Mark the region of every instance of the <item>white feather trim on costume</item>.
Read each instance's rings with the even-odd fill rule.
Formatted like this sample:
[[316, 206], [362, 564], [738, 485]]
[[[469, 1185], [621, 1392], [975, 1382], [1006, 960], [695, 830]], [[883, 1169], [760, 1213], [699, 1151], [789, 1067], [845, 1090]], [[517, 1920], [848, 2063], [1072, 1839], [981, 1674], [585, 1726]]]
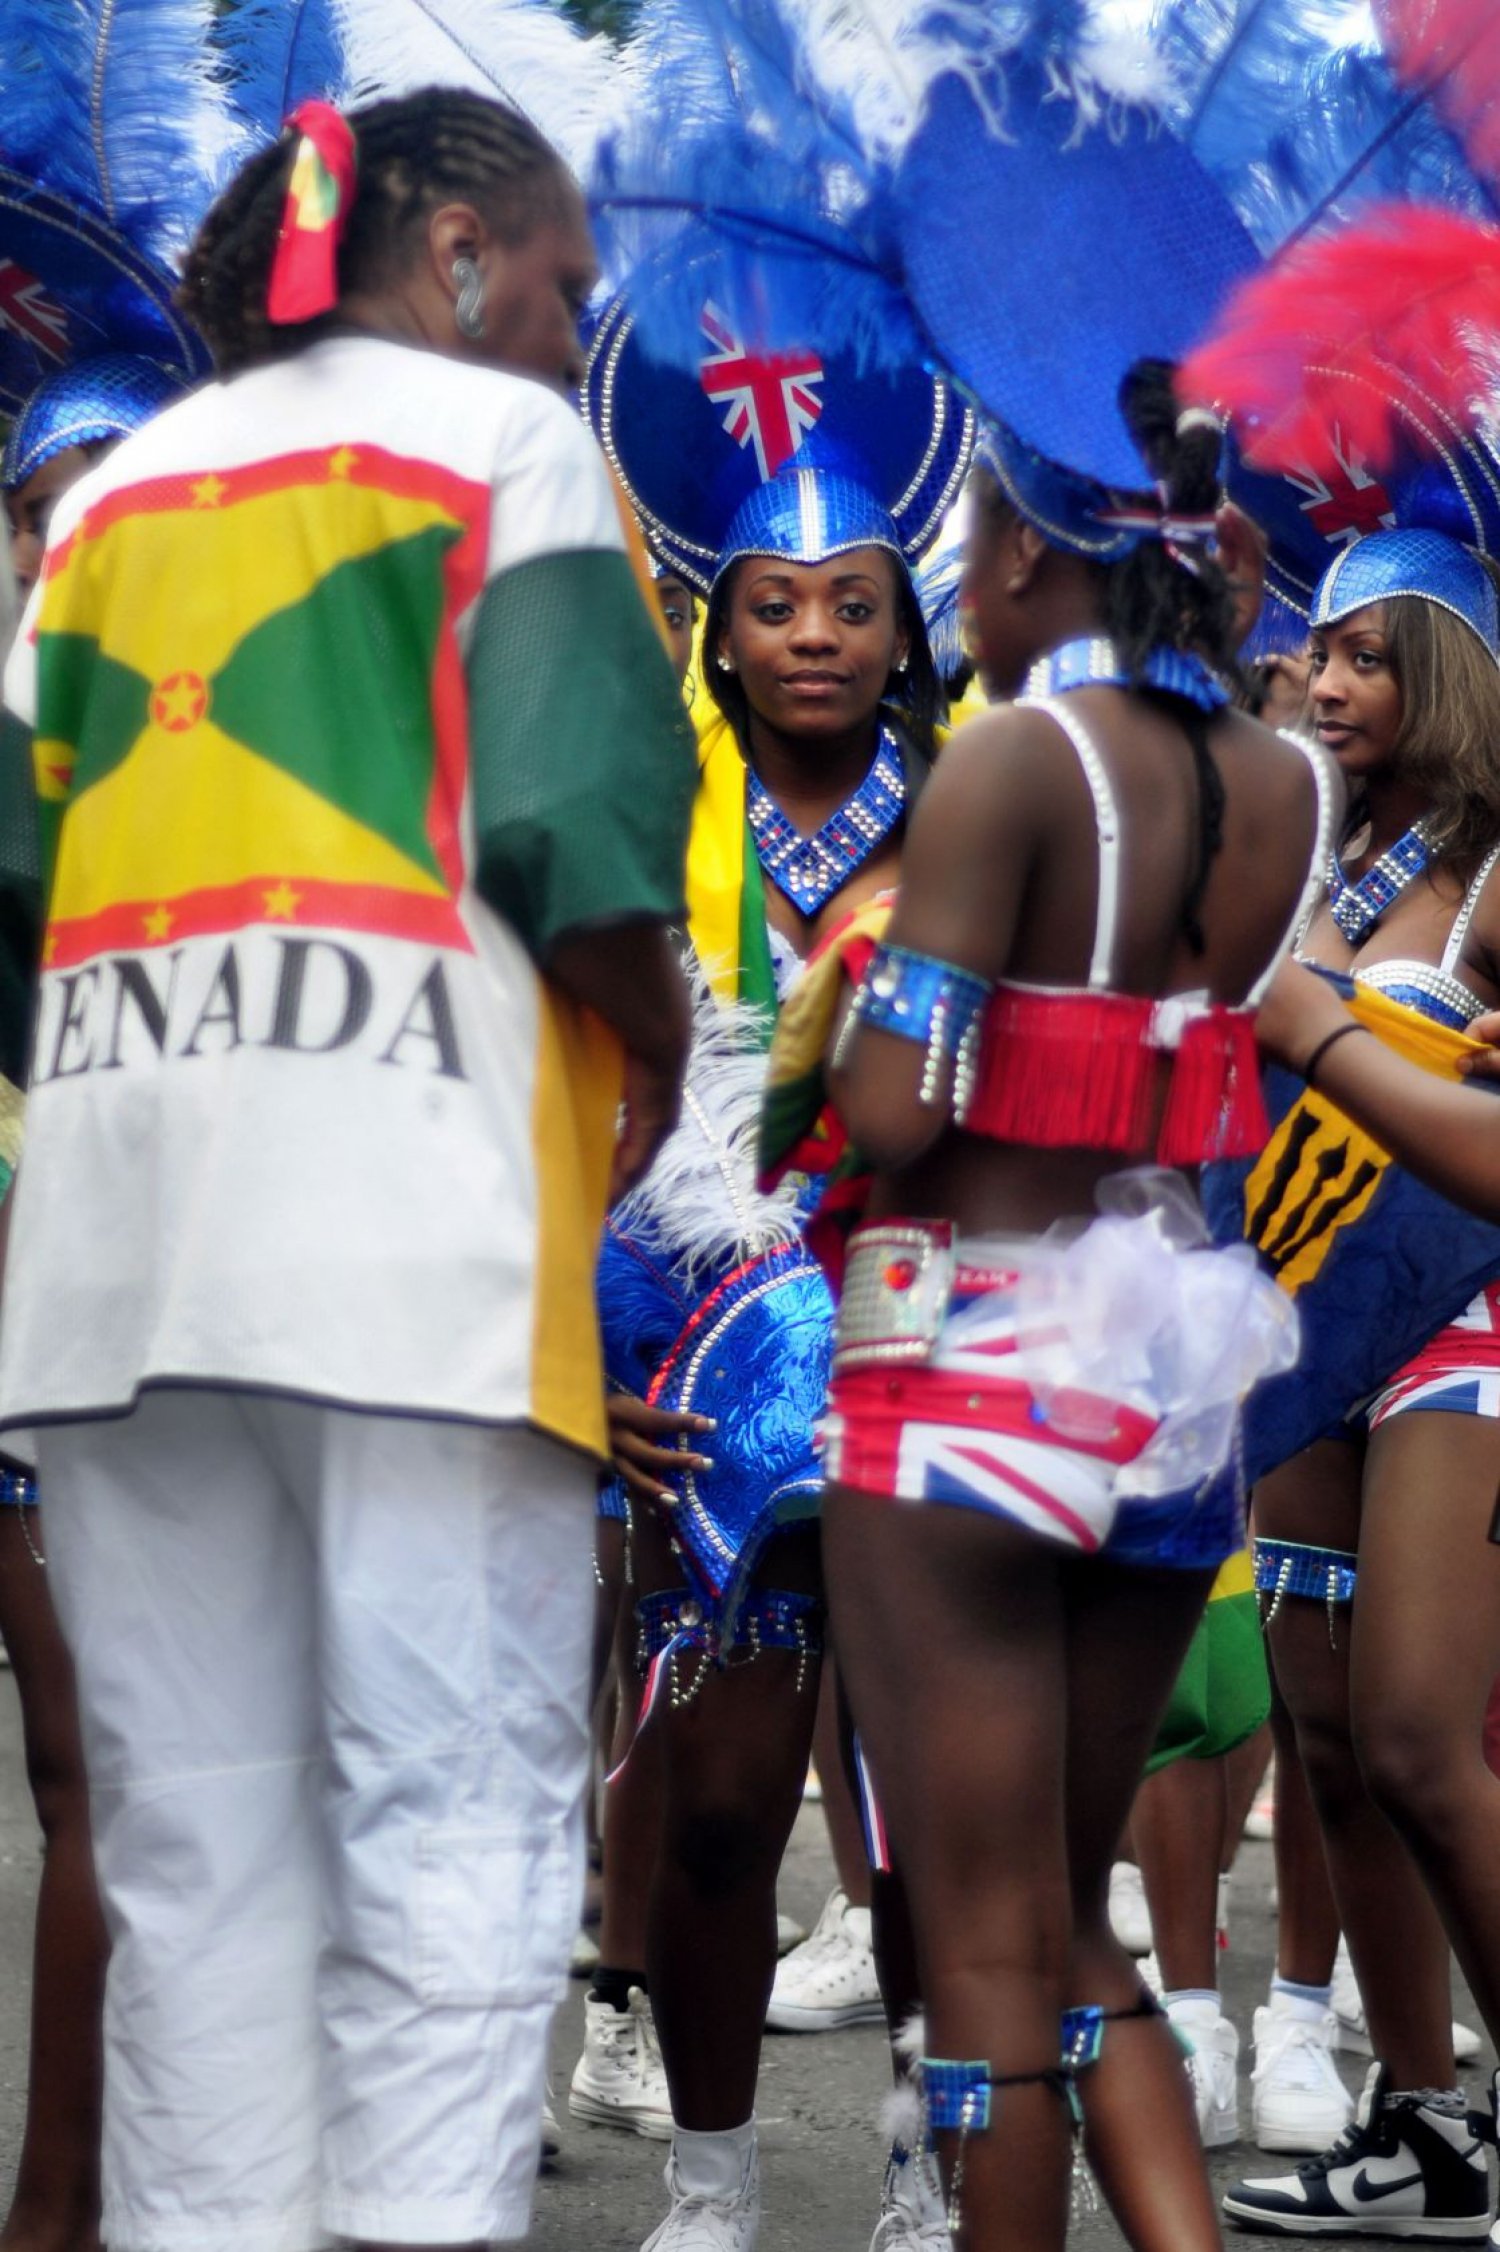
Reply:
[[758, 1122], [766, 1070], [763, 1018], [753, 1007], [719, 1002], [704, 985], [695, 993], [693, 1039], [685, 1086], [681, 1121], [657, 1157], [645, 1181], [615, 1210], [614, 1221], [623, 1233], [655, 1247], [691, 1284], [698, 1271], [734, 1254], [745, 1259], [800, 1239], [795, 1183], [766, 1196], [756, 1188]]
[[909, 2066], [919, 2064], [926, 2050], [925, 2014], [918, 2010], [905, 2020], [893, 2037], [893, 2048], [898, 2059]]
[[882, 2100], [880, 2122], [882, 2134], [887, 2141], [900, 2144], [904, 2150], [910, 2152], [920, 2147], [924, 2131], [922, 2102], [917, 2086], [908, 2078], [894, 2085]]

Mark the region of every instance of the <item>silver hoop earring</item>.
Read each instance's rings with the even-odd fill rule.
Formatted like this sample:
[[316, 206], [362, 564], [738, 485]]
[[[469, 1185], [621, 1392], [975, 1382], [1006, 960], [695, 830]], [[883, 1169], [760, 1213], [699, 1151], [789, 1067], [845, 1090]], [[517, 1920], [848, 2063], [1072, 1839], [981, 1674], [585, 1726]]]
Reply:
[[462, 256], [454, 260], [451, 276], [459, 291], [454, 310], [455, 322], [461, 336], [476, 341], [484, 335], [483, 307], [484, 301], [484, 282], [480, 269], [472, 258]]

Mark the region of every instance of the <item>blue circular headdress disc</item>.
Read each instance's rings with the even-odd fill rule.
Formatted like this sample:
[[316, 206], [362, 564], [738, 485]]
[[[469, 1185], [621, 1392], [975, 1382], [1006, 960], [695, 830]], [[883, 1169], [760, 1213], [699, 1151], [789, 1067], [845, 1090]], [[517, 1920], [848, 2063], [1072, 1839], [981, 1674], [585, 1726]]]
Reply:
[[119, 233], [17, 174], [0, 168], [0, 411], [14, 412], [44, 380], [72, 362], [107, 352], [140, 354], [192, 383], [208, 371], [210, 359], [199, 337], [173, 305], [173, 281], [131, 247]]
[[[908, 562], [920, 556], [936, 536], [966, 471], [973, 420], [944, 383], [914, 364], [889, 368], [861, 365], [855, 349], [762, 349], [746, 345], [707, 298], [699, 316], [702, 352], [694, 369], [650, 357], [637, 315], [654, 279], [649, 265], [605, 311], [596, 333], [585, 383], [586, 411], [654, 550], [705, 592], [731, 523], [748, 495], [790, 462], [858, 478], [892, 518]], [[684, 279], [679, 271], [663, 274], [659, 286], [680, 295]]]
[[940, 80], [903, 164], [896, 221], [909, 294], [941, 359], [991, 413], [1047, 458], [1114, 488], [1140, 489], [1151, 481], [1118, 410], [1122, 377], [1139, 358], [1176, 359], [1202, 337], [1234, 284], [1263, 263], [1248, 233], [1193, 155], [1147, 111], [1121, 107], [1093, 125], [1031, 65], [1016, 63], [995, 98], [998, 123], [987, 118], [968, 83], [953, 75]]
[[1381, 530], [1432, 530], [1491, 556], [1500, 556], [1500, 462], [1480, 428], [1460, 425], [1392, 366], [1367, 369], [1350, 382], [1379, 383], [1392, 405], [1398, 434], [1391, 461], [1377, 470], [1346, 445], [1335, 422], [1327, 457], [1319, 467], [1279, 474], [1250, 467], [1243, 454], [1254, 447], [1256, 427], [1252, 420], [1236, 427], [1228, 474], [1228, 491], [1268, 538], [1267, 588], [1270, 595], [1299, 621], [1307, 619], [1313, 593], [1326, 570], [1352, 542]]

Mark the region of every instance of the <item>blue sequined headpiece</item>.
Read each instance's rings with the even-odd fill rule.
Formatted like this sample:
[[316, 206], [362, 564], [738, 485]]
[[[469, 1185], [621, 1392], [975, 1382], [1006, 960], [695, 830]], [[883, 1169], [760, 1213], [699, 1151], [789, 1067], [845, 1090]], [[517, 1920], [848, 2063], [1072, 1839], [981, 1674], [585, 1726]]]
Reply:
[[872, 546], [887, 550], [904, 563], [903, 549], [893, 519], [866, 486], [851, 475], [813, 465], [798, 467], [794, 463], [751, 491], [734, 516], [718, 559], [715, 583], [734, 562], [748, 556], [767, 556], [802, 564], [817, 564], [855, 549]]
[[72, 446], [86, 447], [124, 437], [150, 419], [184, 388], [182, 378], [157, 362], [134, 354], [112, 353], [80, 361], [42, 382], [25, 403], [12, 423], [0, 463], [0, 487], [12, 491], [55, 455]]
[[1310, 622], [1314, 627], [1332, 625], [1370, 604], [1392, 598], [1412, 597], [1431, 602], [1457, 617], [1482, 640], [1492, 655], [1500, 655], [1500, 605], [1492, 579], [1476, 555], [1460, 543], [1432, 530], [1414, 529], [1377, 532], [1351, 545], [1324, 573], [1313, 595]]
[[[743, 339], [712, 299], [713, 279], [691, 260], [671, 260], [639, 272], [600, 317], [582, 395], [585, 410], [655, 553], [706, 594], [729, 561], [752, 552], [811, 562], [864, 545], [881, 545], [910, 567], [930, 548], [962, 484], [972, 446], [973, 418], [946, 384], [918, 365], [868, 368], [852, 343], [763, 349]], [[652, 352], [650, 316], [663, 296], [674, 303], [684, 293], [695, 309], [694, 340], [686, 365], [660, 361]], [[771, 302], [786, 282], [780, 261], [767, 249], [759, 264], [764, 297]]]

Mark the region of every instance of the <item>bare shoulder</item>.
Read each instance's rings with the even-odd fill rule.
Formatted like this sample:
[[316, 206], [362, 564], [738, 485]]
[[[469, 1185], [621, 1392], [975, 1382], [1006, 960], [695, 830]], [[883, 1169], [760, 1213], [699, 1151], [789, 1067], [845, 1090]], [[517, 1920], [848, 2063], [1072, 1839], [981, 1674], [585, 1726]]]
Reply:
[[978, 712], [943, 743], [919, 809], [919, 819], [930, 835], [942, 834], [949, 842], [982, 852], [998, 834], [1012, 842], [1034, 833], [1063, 788], [1056, 728], [1035, 712], [1022, 712], [1013, 705], [995, 705], [987, 712]]
[[1249, 803], [1267, 816], [1283, 820], [1304, 807], [1311, 818], [1320, 801], [1329, 804], [1336, 814], [1344, 799], [1344, 782], [1335, 762], [1321, 746], [1268, 727], [1247, 714], [1230, 709], [1214, 724], [1213, 745], [1231, 789], [1240, 788]]
[[942, 747], [934, 774], [934, 787], [941, 783], [944, 801], [1009, 809], [1019, 802], [1034, 803], [1039, 790], [1045, 795], [1060, 772], [1060, 744], [1057, 726], [1045, 714], [1013, 704], [998, 704], [966, 721]]

